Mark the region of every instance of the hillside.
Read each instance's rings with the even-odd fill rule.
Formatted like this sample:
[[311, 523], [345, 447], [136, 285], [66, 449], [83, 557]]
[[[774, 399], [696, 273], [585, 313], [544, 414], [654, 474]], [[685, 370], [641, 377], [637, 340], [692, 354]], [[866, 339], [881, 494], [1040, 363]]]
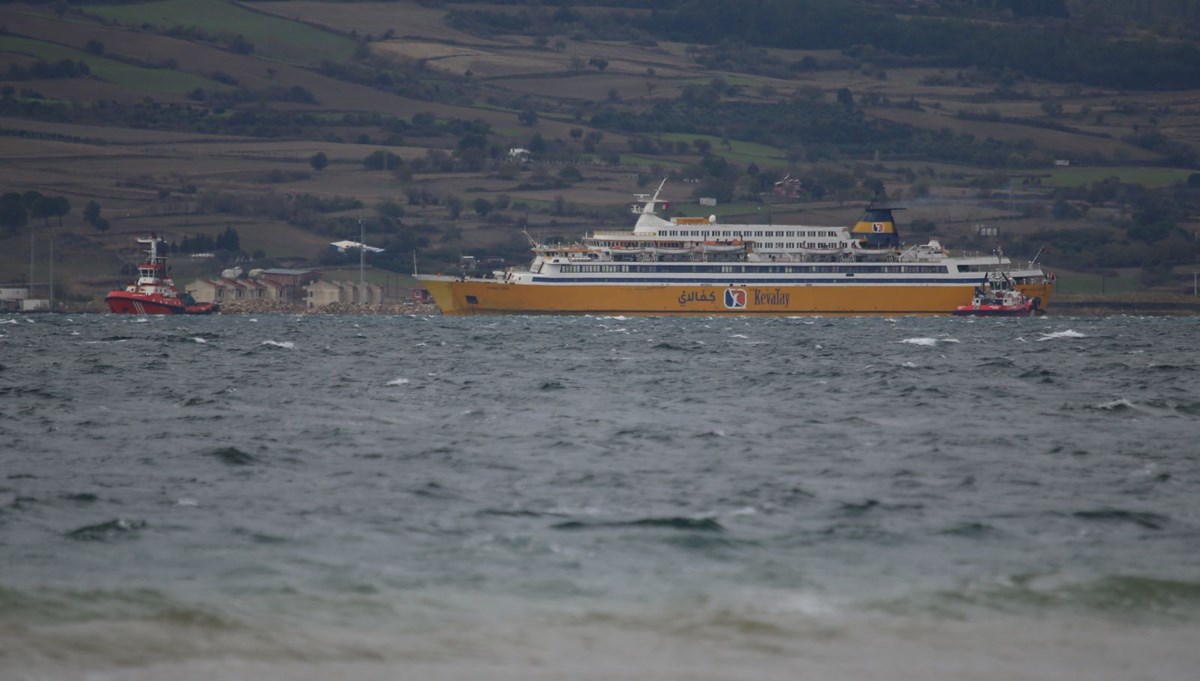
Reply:
[[[0, 194], [0, 283], [25, 283], [31, 273], [45, 292], [53, 242], [55, 291], [77, 305], [95, 305], [135, 258], [133, 236], [155, 231], [180, 246], [235, 230], [238, 247], [207, 259], [173, 258], [176, 280], [216, 275], [223, 266], [345, 266], [326, 244], [367, 231], [369, 243], [387, 249], [372, 260], [377, 280], [411, 272], [414, 252], [422, 270], [450, 270], [463, 254], [525, 260], [528, 233], [570, 239], [597, 227], [626, 227], [630, 196], [666, 178], [672, 213], [762, 221], [847, 224], [874, 198], [901, 206], [906, 239], [940, 238], [953, 247], [1034, 256], [1061, 272], [1062, 290], [1190, 290], [1198, 260], [1200, 111], [1200, 19], [1171, 4], [991, 1], [758, 3], [619, 0], [592, 2], [249, 2], [161, 0], [156, 2], [0, 4]], [[772, 191], [785, 176], [800, 180], [799, 190], [782, 196]], [[697, 205], [700, 196], [716, 198], [716, 209]], [[528, 160], [509, 154], [513, 147], [531, 151]]]

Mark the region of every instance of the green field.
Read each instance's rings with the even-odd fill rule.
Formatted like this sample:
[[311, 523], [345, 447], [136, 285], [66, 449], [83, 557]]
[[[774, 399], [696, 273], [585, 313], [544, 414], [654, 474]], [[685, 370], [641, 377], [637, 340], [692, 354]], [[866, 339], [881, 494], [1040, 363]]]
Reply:
[[619, 157], [619, 164], [625, 166], [634, 166], [640, 168], [649, 168], [656, 165], [666, 168], [682, 168], [689, 164], [680, 161], [672, 160], [659, 157], [653, 157], [634, 154], [621, 154]]
[[1101, 181], [1109, 177], [1119, 177], [1121, 182], [1129, 184], [1139, 184], [1149, 187], [1162, 187], [1185, 181], [1196, 171], [1185, 169], [1161, 167], [1100, 167], [1096, 168], [1075, 168], [1057, 169], [1051, 172], [1049, 177], [1042, 182], [1043, 186], [1058, 187], [1073, 187], [1084, 186]]
[[1114, 277], [1095, 274], [1073, 273], [1059, 271], [1057, 277], [1056, 292], [1069, 295], [1094, 295], [1128, 293], [1138, 291], [1140, 286], [1135, 275], [1130, 274]]
[[87, 63], [93, 77], [124, 87], [151, 92], [183, 95], [196, 89], [229, 89], [227, 86], [197, 75], [170, 69], [152, 69], [128, 64], [79, 50], [48, 42], [8, 35], [0, 35], [0, 51], [21, 54], [52, 62], [64, 60], [81, 61]]
[[662, 139], [674, 141], [683, 141], [691, 144], [693, 140], [700, 139], [705, 140], [710, 143], [713, 151], [728, 160], [743, 163], [754, 163], [761, 167], [784, 167], [788, 165], [785, 152], [775, 147], [756, 143], [729, 139], [730, 148], [723, 147], [721, 138], [716, 136], [681, 133], [669, 133], [660, 135]]
[[147, 24], [164, 29], [174, 27], [196, 27], [210, 34], [228, 39], [239, 34], [254, 45], [256, 55], [286, 63], [305, 66], [317, 66], [324, 60], [344, 61], [352, 58], [356, 44], [349, 38], [297, 22], [252, 11], [238, 5], [220, 0], [162, 0], [158, 2], [88, 7], [88, 12], [126, 25], [141, 26]]

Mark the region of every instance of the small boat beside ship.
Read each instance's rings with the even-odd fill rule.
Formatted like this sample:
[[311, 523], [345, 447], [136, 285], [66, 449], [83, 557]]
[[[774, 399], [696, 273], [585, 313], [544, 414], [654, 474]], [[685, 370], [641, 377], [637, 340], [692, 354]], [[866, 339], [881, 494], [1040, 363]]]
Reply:
[[1028, 296], [1018, 289], [1004, 272], [997, 272], [990, 276], [988, 282], [976, 290], [971, 302], [957, 307], [953, 314], [957, 316], [1020, 317], [1035, 315], [1040, 311], [1041, 298]]
[[445, 315], [488, 313], [544, 314], [947, 315], [966, 305], [995, 272], [1003, 272], [1014, 287], [1046, 309], [1053, 289], [1052, 278], [1034, 263], [1020, 265], [1003, 256], [951, 256], [937, 240], [904, 249], [890, 208], [871, 206], [853, 227], [835, 226], [719, 223], [716, 218], [658, 217], [662, 184], [653, 195], [638, 195], [631, 211], [638, 217], [633, 231], [599, 230], [570, 245], [531, 242], [534, 256], [529, 267], [458, 276], [416, 275]]
[[136, 239], [139, 244], [146, 246], [145, 257], [138, 267], [137, 279], [125, 288], [110, 291], [104, 299], [110, 311], [117, 314], [168, 315], [178, 314], [197, 315], [213, 314], [220, 310], [216, 303], [197, 303], [188, 292], [178, 292], [166, 266], [167, 247], [165, 241], [153, 234], [149, 237]]

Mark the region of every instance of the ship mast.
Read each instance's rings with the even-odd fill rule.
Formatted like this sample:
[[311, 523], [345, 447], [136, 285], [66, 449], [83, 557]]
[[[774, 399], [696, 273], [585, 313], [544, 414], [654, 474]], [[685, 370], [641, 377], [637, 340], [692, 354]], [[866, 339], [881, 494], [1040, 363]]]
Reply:
[[669, 203], [659, 198], [667, 180], [665, 177], [653, 194], [634, 194], [636, 203], [631, 207], [631, 212], [639, 216], [633, 231], [637, 233], [650, 233], [671, 223], [661, 218], [656, 214], [658, 205], [662, 204], [664, 208], [669, 207]]

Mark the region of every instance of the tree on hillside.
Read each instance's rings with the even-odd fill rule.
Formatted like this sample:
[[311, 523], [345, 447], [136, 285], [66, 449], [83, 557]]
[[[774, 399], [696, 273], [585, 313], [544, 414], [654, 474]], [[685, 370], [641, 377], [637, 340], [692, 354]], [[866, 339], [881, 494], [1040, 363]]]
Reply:
[[13, 233], [25, 226], [28, 221], [28, 212], [20, 194], [14, 193], [5, 193], [0, 199], [0, 225]]
[[69, 201], [66, 197], [60, 196], [55, 197], [47, 197], [49, 213], [47, 217], [57, 217], [59, 226], [62, 226], [62, 219], [71, 212], [71, 206]]
[[233, 252], [240, 250], [240, 238], [236, 230], [229, 225], [224, 232], [216, 237], [214, 244], [216, 250], [221, 250]]
[[861, 181], [861, 185], [866, 189], [871, 192], [876, 199], [882, 200], [887, 198], [886, 187], [881, 179], [873, 177], [866, 177]]
[[44, 222], [45, 226], [49, 226], [49, 218], [55, 214], [55, 208], [53, 200], [51, 198], [39, 195], [29, 206], [30, 217], [36, 219], [41, 218]]
[[35, 202], [43, 196], [40, 192], [33, 190], [29, 190], [20, 195], [23, 204], [27, 210], [30, 210]]
[[396, 202], [391, 200], [387, 200], [377, 205], [375, 208], [376, 213], [383, 217], [397, 219], [405, 216], [405, 210], [403, 206]]
[[84, 221], [100, 231], [106, 231], [110, 226], [108, 220], [101, 216], [101, 207], [99, 203], [94, 200], [90, 200], [86, 205], [84, 209], [83, 216]]
[[522, 125], [529, 126], [537, 125], [538, 119], [538, 114], [531, 109], [525, 109], [518, 114], [518, 120]]
[[389, 151], [383, 150], [377, 150], [363, 159], [363, 165], [370, 170], [384, 170], [400, 168], [403, 164], [403, 160], [400, 157]]
[[309, 158], [310, 167], [319, 172], [328, 166], [329, 160], [327, 156], [324, 152], [318, 152]]
[[536, 155], [545, 154], [548, 148], [548, 146], [545, 140], [540, 133], [534, 133], [528, 143], [528, 148], [530, 152]]
[[230, 43], [230, 47], [235, 53], [244, 55], [253, 53], [255, 49], [254, 43], [249, 42], [243, 35], [239, 34], [234, 37]]

